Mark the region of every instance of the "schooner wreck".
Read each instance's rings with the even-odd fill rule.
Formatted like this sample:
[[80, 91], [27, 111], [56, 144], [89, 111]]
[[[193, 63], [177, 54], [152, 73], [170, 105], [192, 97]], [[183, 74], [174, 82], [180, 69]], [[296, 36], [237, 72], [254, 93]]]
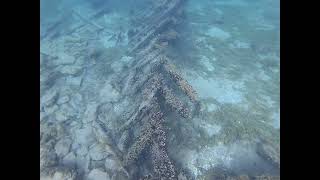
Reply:
[[[159, 0], [154, 2], [153, 8], [146, 11], [140, 16], [138, 21], [143, 23], [140, 26], [129, 31], [130, 35], [129, 42], [130, 47], [128, 53], [134, 57], [131, 63], [130, 71], [121, 75], [113, 84], [120, 90], [123, 95], [133, 98], [133, 102], [136, 102], [137, 108], [118, 131], [119, 136], [134, 131], [139, 131], [138, 135], [132, 141], [125, 150], [122, 158], [124, 168], [129, 170], [133, 163], [138, 161], [141, 154], [150, 153], [146, 156], [151, 158], [153, 173], [145, 176], [144, 179], [177, 179], [177, 171], [174, 164], [167, 153], [166, 118], [167, 111], [175, 111], [183, 118], [190, 118], [195, 111], [197, 111], [199, 104], [195, 90], [188, 83], [175, 69], [166, 55], [166, 50], [170, 43], [178, 37], [178, 33], [175, 30], [175, 26], [181, 21], [183, 8], [184, 0]], [[180, 91], [188, 97], [194, 106], [189, 107], [175, 95], [175, 91]], [[136, 175], [130, 175], [132, 178]]]
[[[151, 179], [160, 180], [193, 179], [188, 177], [171, 157], [168, 152], [168, 138], [169, 120], [181, 120], [167, 117], [173, 112], [182, 120], [190, 120], [199, 113], [201, 106], [196, 92], [176, 69], [169, 55], [169, 48], [179, 37], [178, 25], [184, 20], [184, 7], [186, 0], [150, 0], [152, 7], [135, 11], [131, 19], [132, 27], [127, 33], [129, 42], [126, 54], [132, 57], [128, 63], [129, 68], [112, 76], [111, 84], [121, 96], [119, 102], [110, 102], [117, 105], [124, 101], [130, 102], [126, 110], [117, 120], [117, 125], [110, 127], [111, 121], [105, 117], [114, 115], [109, 112], [110, 104], [101, 103], [95, 109], [92, 124], [95, 136], [112, 151], [118, 165], [110, 175], [110, 179], [116, 180], [131, 179]], [[40, 140], [41, 146], [41, 170], [47, 174], [60, 172], [71, 179], [82, 179], [90, 173], [82, 173], [80, 165], [75, 167], [61, 163], [53, 152], [58, 140], [53, 138], [63, 127], [53, 125], [43, 120]], [[57, 79], [63, 76], [60, 72], [52, 71], [47, 79], [45, 78], [42, 91], [52, 88], [55, 84], [50, 79]], [[106, 30], [104, 27], [94, 22], [73, 10], [71, 13], [94, 28], [100, 33]], [[40, 52], [45, 66], [51, 65], [50, 60], [59, 59], [59, 57], [50, 53]], [[86, 52], [88, 42], [78, 40], [76, 48], [82, 49]], [[123, 32], [113, 35], [117, 42], [121, 42]], [[85, 25], [81, 25], [67, 33], [71, 34]], [[239, 177], [228, 177], [228, 179], [245, 179], [247, 176]], [[59, 95], [54, 95], [51, 101], [57, 101]], [[82, 78], [79, 87], [83, 86], [84, 78]], [[76, 53], [79, 57], [87, 53]], [[84, 75], [89, 70], [84, 70]], [[102, 13], [108, 10], [102, 9]], [[92, 122], [86, 122], [85, 126]], [[50, 105], [55, 104], [50, 101]]]

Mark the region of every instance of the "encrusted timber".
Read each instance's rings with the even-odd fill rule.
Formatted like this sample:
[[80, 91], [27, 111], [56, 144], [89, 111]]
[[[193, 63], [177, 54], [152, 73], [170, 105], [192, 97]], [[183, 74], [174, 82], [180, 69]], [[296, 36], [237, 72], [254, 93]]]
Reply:
[[[182, 0], [172, 0], [171, 3], [167, 3], [167, 8], [166, 8], [163, 10], [158, 11], [155, 9], [151, 9], [152, 13], [151, 14], [146, 16], [142, 21], [144, 21], [147, 25], [142, 29], [133, 37], [132, 38], [131, 42], [133, 42], [137, 41], [138, 38], [147, 32], [151, 31], [150, 30], [155, 28], [157, 24], [168, 17], [172, 17], [174, 13], [181, 5]], [[161, 6], [164, 7], [164, 6], [165, 5]]]
[[146, 55], [141, 61], [139, 60], [133, 62], [135, 62], [139, 64], [137, 66], [133, 65], [133, 70], [132, 70], [122, 77], [122, 81], [118, 84], [121, 84], [121, 92], [126, 95], [131, 96], [129, 97], [135, 96], [140, 92], [147, 88], [149, 80], [154, 78], [155, 75], [158, 74], [159, 65], [160, 57], [161, 55], [159, 51], [154, 52], [156, 53], [151, 53]]
[[185, 118], [189, 118], [191, 115], [189, 109], [177, 98], [175, 96], [169, 88], [165, 85], [163, 85], [160, 90], [162, 95], [165, 100], [165, 103], [169, 105], [171, 109], [172, 110], [177, 112], [181, 117]]
[[124, 131], [125, 131], [131, 128], [140, 121], [151, 112], [151, 110], [158, 106], [157, 102], [158, 100], [156, 96], [158, 91], [161, 86], [162, 82], [162, 78], [163, 79], [161, 75], [155, 73], [152, 77], [148, 79], [147, 83], [144, 86], [144, 88], [142, 92], [143, 94], [143, 98], [138, 109], [134, 114], [119, 130], [120, 134]]
[[143, 95], [146, 99], [142, 101], [138, 109], [129, 120], [125, 122], [125, 123], [119, 130], [120, 134], [129, 129], [142, 120], [151, 110], [157, 100], [156, 96], [158, 91], [159, 91], [161, 96], [165, 99], [165, 103], [170, 106], [171, 110], [178, 112], [183, 118], [189, 118], [190, 116], [190, 112], [188, 108], [177, 98], [175, 97], [170, 88], [168, 88], [168, 87], [163, 80], [162, 76], [160, 74], [156, 74], [151, 78], [149, 80], [147, 84], [146, 82], [146, 87], [143, 92]]
[[72, 14], [76, 15], [78, 17], [83, 21], [86, 22], [86, 23], [91, 25], [99, 30], [101, 30], [105, 29], [105, 28], [97, 24], [93, 21], [89, 20], [89, 19], [82, 16], [81, 14], [74, 10], [71, 10]]
[[99, 119], [99, 115], [101, 110], [102, 105], [99, 105], [97, 109], [97, 111], [95, 119], [93, 122], [92, 127], [96, 130], [94, 131], [97, 137], [101, 137], [97, 139], [102, 142], [99, 143], [102, 143], [108, 146], [114, 153], [117, 157], [118, 159], [122, 160], [123, 154], [118, 148], [117, 149], [116, 143], [113, 138], [113, 136], [110, 131], [105, 125], [103, 121]]
[[146, 46], [151, 40], [151, 39], [155, 37], [162, 32], [171, 21], [169, 18], [167, 18], [163, 20], [153, 29], [148, 31], [146, 31], [145, 36], [141, 36], [142, 40], [134, 44], [136, 45], [131, 49], [129, 50], [129, 54], [132, 54], [136, 52], [136, 51], [144, 46]]
[[152, 145], [151, 156], [152, 154], [152, 161], [154, 172], [155, 179], [175, 180], [177, 179], [176, 175], [176, 171], [174, 165], [170, 159], [167, 153], [166, 148], [165, 146], [161, 146], [159, 143], [155, 142]]
[[135, 53], [136, 51], [149, 43], [151, 39], [156, 37], [169, 27], [170, 24], [174, 23], [173, 16], [174, 18], [175, 12], [181, 5], [182, 0], [172, 0], [168, 5], [168, 9], [166, 9], [162, 14], [156, 13], [156, 15], [152, 15], [151, 17], [154, 21], [148, 26], [147, 26], [135, 35], [130, 42], [130, 44], [136, 44], [129, 51], [130, 54]]
[[198, 103], [197, 93], [196, 92], [188, 82], [175, 70], [172, 64], [169, 64], [167, 59], [163, 59], [162, 62], [162, 66], [164, 71], [168, 74], [169, 74], [171, 78], [179, 87], [189, 98], [192, 102], [197, 103]]
[[140, 155], [145, 148], [150, 146], [151, 143], [153, 138], [154, 132], [154, 131], [156, 128], [156, 127], [160, 126], [163, 121], [163, 113], [160, 112], [156, 106], [154, 109], [155, 112], [151, 114], [150, 120], [145, 123], [143, 129], [141, 133], [132, 146], [130, 147], [126, 156], [124, 159], [124, 166], [127, 167], [137, 160]]
[[120, 134], [121, 134], [125, 131], [129, 130], [131, 128], [136, 124], [142, 120], [145, 116], [149, 114], [152, 108], [152, 103], [150, 102], [154, 100], [152, 98], [150, 101], [144, 102], [140, 105], [138, 109], [130, 119], [124, 123], [124, 124], [119, 130]]
[[111, 133], [106, 132], [106, 131], [103, 124], [100, 122], [96, 120], [94, 121], [93, 122], [93, 127], [95, 130], [96, 136], [97, 136], [101, 137], [98, 139], [103, 142], [100, 142], [106, 145], [113, 151], [117, 158], [121, 160], [123, 155], [121, 151], [117, 148], [116, 144], [112, 138], [110, 134]]
[[154, 136], [152, 145], [151, 149], [152, 163], [153, 163], [154, 175], [157, 179], [166, 179], [170, 180], [177, 179], [176, 176], [176, 171], [174, 165], [171, 161], [167, 153], [167, 147], [166, 142], [167, 140], [166, 133], [161, 123], [160, 125], [156, 126], [154, 132]]
[[152, 132], [151, 131], [150, 126], [146, 126], [143, 131], [140, 136], [139, 136], [135, 142], [129, 149], [128, 153], [125, 158], [124, 163], [124, 164], [126, 167], [133, 163], [133, 162], [137, 160], [142, 151], [150, 144], [152, 136]]
[[126, 130], [128, 128], [139, 119], [140, 119], [138, 113], [141, 114], [140, 110], [146, 109], [146, 108], [151, 101], [149, 100], [154, 97], [157, 91], [160, 90], [160, 94], [165, 100], [166, 104], [170, 106], [172, 110], [178, 112], [183, 118], [187, 118], [191, 116], [189, 109], [174, 95], [164, 79], [162, 74], [169, 74], [169, 76], [175, 75], [176, 78], [172, 78], [177, 85], [188, 97], [194, 101], [196, 97], [195, 93], [192, 88], [174, 69], [170, 69], [170, 73], [164, 70], [162, 66], [165, 62], [164, 57], [160, 57], [158, 61], [153, 63], [153, 66], [148, 66], [150, 75], [144, 76], [140, 76], [142, 81], [144, 81], [147, 83], [132, 83], [131, 89], [138, 88], [133, 92], [140, 92], [143, 87], [144, 96], [147, 97], [149, 96], [148, 101], [144, 101], [140, 106], [139, 110], [124, 126]]

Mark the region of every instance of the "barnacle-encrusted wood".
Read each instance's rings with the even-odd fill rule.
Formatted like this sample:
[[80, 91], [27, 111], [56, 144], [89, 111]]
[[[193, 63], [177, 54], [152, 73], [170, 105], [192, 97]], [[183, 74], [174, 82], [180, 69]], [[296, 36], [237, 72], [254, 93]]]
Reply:
[[120, 90], [125, 97], [130, 97], [137, 105], [135, 110], [122, 126], [120, 127], [118, 132], [120, 137], [123, 133], [134, 132], [136, 134], [123, 157], [123, 165], [130, 173], [130, 168], [134, 165], [139, 162], [139, 158], [144, 154], [151, 158], [150, 161], [153, 167], [151, 174], [140, 174], [140, 179], [177, 179], [177, 173], [174, 164], [169, 157], [167, 153], [167, 143], [165, 118], [168, 111], [174, 111], [184, 118], [190, 118], [192, 115], [192, 107], [185, 102], [186, 99], [178, 98], [183, 95], [187, 96], [193, 104], [197, 104], [197, 98], [196, 93], [188, 83], [175, 69], [166, 55], [166, 48], [170, 45], [170, 41], [176, 39], [180, 35], [173, 29], [181, 17], [179, 16], [184, 0], [159, 0], [154, 1], [153, 8], [147, 9], [140, 19], [144, 23], [139, 27], [131, 32], [135, 32], [130, 39], [130, 47], [128, 53], [134, 57], [131, 63], [130, 70], [119, 75], [120, 77], [114, 82], [114, 86]]
[[135, 34], [131, 39], [130, 43], [132, 44], [132, 49], [131, 47], [130, 52], [135, 52], [137, 49], [142, 48], [147, 44], [154, 38], [159, 35], [166, 30], [168, 30], [168, 28], [171, 24], [175, 24], [177, 20], [178, 19], [174, 16], [176, 15], [184, 0], [154, 0], [154, 8], [151, 9], [151, 15], [150, 13], [146, 13], [146, 17], [143, 17], [139, 20], [144, 22], [143, 26], [141, 28], [138, 33]]

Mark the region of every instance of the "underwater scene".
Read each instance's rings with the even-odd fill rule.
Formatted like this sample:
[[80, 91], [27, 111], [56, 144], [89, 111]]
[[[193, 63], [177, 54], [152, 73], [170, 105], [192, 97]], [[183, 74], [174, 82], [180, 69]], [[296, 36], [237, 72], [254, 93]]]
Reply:
[[45, 180], [221, 180], [267, 180], [280, 179], [280, 0], [275, 0], [40, 0], [40, 179]]

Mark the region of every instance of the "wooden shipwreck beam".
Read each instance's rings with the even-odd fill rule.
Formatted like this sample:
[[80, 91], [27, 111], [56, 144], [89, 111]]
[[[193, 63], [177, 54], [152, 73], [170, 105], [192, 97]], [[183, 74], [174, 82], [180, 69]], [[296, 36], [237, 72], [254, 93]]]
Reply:
[[135, 57], [132, 61], [130, 70], [121, 74], [118, 81], [114, 82], [114, 86], [118, 88], [125, 96], [134, 98], [133, 102], [138, 104], [136, 111], [131, 113], [132, 115], [123, 126], [118, 130], [120, 135], [137, 130], [139, 135], [133, 138], [134, 139], [130, 144], [123, 158], [123, 165], [129, 172], [132, 165], [137, 164], [141, 155], [144, 152], [149, 153], [150, 161], [153, 167], [153, 172], [148, 175], [142, 175], [141, 179], [177, 179], [177, 171], [173, 162], [169, 157], [167, 153], [167, 142], [165, 118], [168, 110], [177, 112], [183, 118], [190, 118], [192, 115], [192, 107], [188, 107], [183, 100], [179, 99], [175, 92], [179, 91], [190, 99], [195, 106], [198, 102], [196, 93], [188, 83], [174, 68], [170, 60], [166, 55], [166, 49], [171, 41], [177, 34], [174, 30], [176, 23], [179, 19], [180, 10], [184, 4], [184, 0], [157, 0], [154, 7], [149, 12], [145, 13], [146, 17], [141, 17], [144, 23], [135, 30], [135, 34], [130, 37], [130, 47], [128, 53]]

